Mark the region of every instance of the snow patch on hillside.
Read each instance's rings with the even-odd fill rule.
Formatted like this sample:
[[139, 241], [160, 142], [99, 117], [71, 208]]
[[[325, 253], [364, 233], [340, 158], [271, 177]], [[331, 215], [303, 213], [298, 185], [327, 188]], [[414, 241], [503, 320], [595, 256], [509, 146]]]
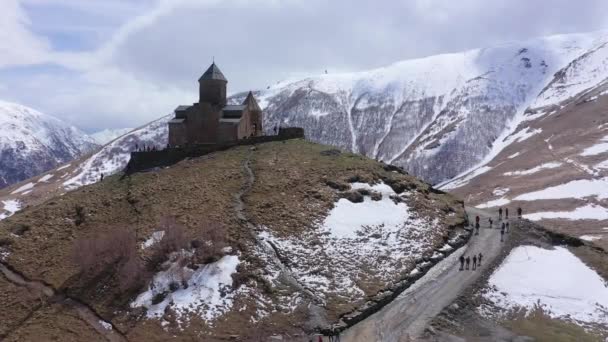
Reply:
[[35, 186], [34, 183], [30, 182], [23, 185], [10, 193], [12, 194], [10, 195], [17, 194], [30, 190]]
[[520, 176], [533, 174], [546, 169], [552, 169], [561, 167], [563, 164], [559, 162], [548, 162], [550, 163], [545, 163], [530, 169], [526, 170], [519, 170], [508, 172], [503, 173], [503, 175], [508, 176]]
[[48, 174], [46, 175], [45, 175], [39, 179], [38, 180], [37, 182], [40, 183], [45, 183], [49, 181], [50, 179], [54, 177], [54, 174]]
[[579, 237], [581, 240], [590, 241], [594, 241], [602, 239], [602, 236], [600, 235], [583, 235]]
[[[434, 249], [434, 242], [442, 228], [439, 223], [438, 217], [445, 214], [438, 211], [424, 218], [410, 210], [407, 204], [410, 193], [396, 194], [390, 187], [383, 183], [372, 185], [361, 183], [353, 183], [352, 188], [371, 190], [382, 193], [382, 200], [374, 201], [367, 195], [361, 203], [346, 203], [344, 199], [340, 199], [324, 220], [318, 224], [317, 229], [299, 233], [296, 237], [280, 236], [267, 227], [261, 227], [260, 239], [277, 250], [283, 259], [290, 260], [290, 270], [294, 277], [304, 288], [311, 289], [321, 301], [336, 295], [355, 301], [363, 299], [365, 293], [362, 287], [360, 269], [365, 267], [376, 272], [367, 274], [366, 278], [381, 282], [394, 281], [396, 273], [404, 276], [408, 273], [414, 271], [415, 260]], [[390, 197], [396, 198], [398, 205]]]
[[512, 202], [508, 199], [504, 197], [494, 200], [481, 204], [477, 205], [476, 208], [483, 209], [497, 207], [504, 206]]
[[581, 154], [581, 156], [593, 156], [608, 152], [608, 136], [605, 136], [600, 140], [601, 142], [585, 149]]
[[[131, 305], [133, 307], [144, 307], [148, 309], [147, 314], [148, 318], [161, 318], [164, 314], [167, 307], [173, 309], [182, 323], [187, 323], [182, 320], [187, 319], [189, 314], [197, 314], [209, 323], [226, 312], [233, 306], [234, 292], [230, 291], [233, 281], [232, 276], [236, 271], [239, 261], [238, 256], [226, 255], [216, 262], [204, 265], [194, 271], [187, 267], [182, 267], [177, 263], [172, 264], [168, 270], [157, 273], [154, 277], [147, 291], [139, 295]], [[158, 296], [165, 293], [165, 297], [157, 303], [153, 304], [153, 300]], [[181, 281], [184, 276], [187, 280], [187, 288], [183, 288]], [[172, 292], [170, 288], [176, 281], [179, 288]]]
[[165, 232], [166, 231], [155, 231], [157, 232], [153, 232], [151, 236], [147, 240], [142, 243], [141, 248], [143, 249], [148, 248], [157, 243], [161, 241], [164, 236]]
[[332, 237], [339, 238], [355, 238], [359, 230], [367, 226], [384, 226], [388, 232], [395, 232], [399, 229], [410, 215], [407, 207], [405, 203], [395, 203], [389, 196], [398, 196], [391, 187], [383, 183], [371, 186], [365, 183], [354, 183], [350, 186], [355, 190], [360, 189], [364, 189], [378, 192], [382, 195], [382, 199], [378, 201], [372, 200], [370, 196], [365, 196], [363, 203], [354, 203], [344, 198], [340, 199], [335, 205], [323, 223], [324, 228], [330, 232]]
[[[496, 306], [505, 310], [511, 310], [520, 307], [530, 310], [539, 304], [551, 317], [573, 320], [577, 322], [590, 323], [608, 324], [608, 287], [601, 277], [565, 248], [559, 247], [549, 250], [533, 246], [522, 246], [514, 248], [501, 266], [492, 274], [488, 282], [489, 290], [482, 295]], [[482, 306], [481, 313], [487, 313], [486, 307]]]
[[527, 201], [571, 198], [576, 198], [581, 199], [587, 197], [594, 196], [600, 199], [608, 198], [608, 178], [603, 178], [599, 179], [594, 179], [576, 180], [556, 186], [546, 188], [541, 190], [520, 195], [514, 198], [514, 200]]
[[572, 211], [550, 212], [541, 212], [529, 214], [524, 215], [524, 218], [535, 221], [546, 219], [556, 219], [579, 220], [608, 220], [608, 209], [598, 205], [592, 204], [588, 204], [588, 205], [581, 207], [576, 208]]
[[4, 200], [6, 201], [2, 201], [3, 208], [3, 212], [0, 212], [0, 220], [2, 220], [11, 216], [21, 209], [21, 203], [17, 200]]

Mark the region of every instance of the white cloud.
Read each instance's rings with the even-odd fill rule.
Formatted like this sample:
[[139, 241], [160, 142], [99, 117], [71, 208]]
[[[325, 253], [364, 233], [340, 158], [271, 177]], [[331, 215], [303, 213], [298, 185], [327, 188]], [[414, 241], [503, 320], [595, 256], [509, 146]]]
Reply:
[[[53, 62], [70, 72], [43, 71], [8, 77], [0, 74], [0, 97], [23, 103], [69, 120], [79, 126], [92, 130], [108, 127], [132, 127], [164, 114], [176, 105], [196, 101], [197, 79], [214, 57], [229, 80], [229, 91], [233, 92], [264, 87], [275, 82], [295, 75], [365, 69], [382, 66], [403, 59], [498, 44], [501, 40], [522, 39], [552, 33], [596, 30], [607, 24], [604, 14], [608, 11], [606, 0], [498, 1], [464, 0], [367, 1], [363, 0], [139, 0], [132, 1], [20, 0], [30, 8], [72, 9], [86, 14], [87, 22], [65, 19], [72, 26], [65, 32], [71, 32], [81, 26], [84, 32], [101, 26], [114, 31], [103, 43], [87, 51], [49, 50], [50, 42], [29, 30], [27, 15], [15, 0], [6, 0], [0, 7], [0, 28], [6, 26], [15, 38], [0, 42], [0, 66]], [[52, 22], [32, 22], [32, 26], [61, 28], [60, 16]], [[115, 27], [111, 25], [116, 20], [124, 23]], [[88, 18], [104, 17], [98, 22]]]
[[30, 24], [29, 20], [17, 0], [3, 0], [0, 10], [0, 67], [24, 65], [47, 62], [50, 50], [48, 41], [32, 33], [29, 28]]

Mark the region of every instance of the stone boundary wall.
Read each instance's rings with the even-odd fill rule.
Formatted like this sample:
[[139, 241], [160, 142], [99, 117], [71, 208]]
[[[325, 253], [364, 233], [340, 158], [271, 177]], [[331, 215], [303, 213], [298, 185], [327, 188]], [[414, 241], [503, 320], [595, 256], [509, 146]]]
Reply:
[[293, 139], [300, 139], [305, 138], [303, 128], [293, 127], [291, 128], [281, 128], [277, 135], [261, 136], [225, 143], [217, 144], [203, 144], [171, 148], [167, 148], [162, 150], [152, 151], [132, 152], [130, 160], [125, 169], [125, 174], [130, 174], [158, 167], [166, 167], [177, 163], [185, 159], [199, 157], [211, 153], [226, 150], [236, 146], [251, 145], [262, 143], [277, 141], [283, 141]]

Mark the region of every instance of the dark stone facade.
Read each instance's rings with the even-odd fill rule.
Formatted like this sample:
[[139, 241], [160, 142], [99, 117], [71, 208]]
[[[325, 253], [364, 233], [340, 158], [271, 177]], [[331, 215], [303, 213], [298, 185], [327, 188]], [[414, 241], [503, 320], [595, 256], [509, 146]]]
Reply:
[[178, 106], [175, 111], [175, 118], [169, 122], [169, 146], [178, 147], [203, 144], [220, 144], [263, 135], [262, 123], [263, 113], [251, 91], [241, 105], [227, 105], [227, 80], [214, 62], [199, 79], [199, 102], [189, 106]]
[[293, 128], [281, 128], [277, 135], [259, 136], [222, 143], [212, 144], [207, 144], [187, 145], [180, 147], [172, 147], [156, 151], [150, 151], [132, 152], [130, 160], [125, 170], [126, 174], [162, 167], [169, 166], [187, 158], [192, 158], [199, 157], [214, 152], [222, 151], [236, 146], [251, 145], [275, 141], [281, 141], [293, 139], [302, 139], [305, 137], [303, 128], [291, 127]]

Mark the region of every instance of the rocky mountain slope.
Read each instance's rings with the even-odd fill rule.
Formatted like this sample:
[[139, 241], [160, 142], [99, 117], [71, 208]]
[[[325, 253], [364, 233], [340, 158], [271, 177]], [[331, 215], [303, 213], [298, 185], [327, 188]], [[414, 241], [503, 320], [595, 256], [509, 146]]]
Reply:
[[504, 149], [474, 171], [444, 185], [443, 188], [465, 197], [467, 201], [482, 208], [510, 207], [512, 215], [517, 207], [522, 207], [527, 218], [541, 222], [546, 226], [608, 246], [608, 144], [608, 48], [608, 44], [603, 43], [578, 58], [556, 73], [554, 80], [546, 86], [538, 98], [524, 114], [520, 123], [514, 132], [503, 141]]
[[97, 147], [96, 142], [84, 133], [77, 129], [55, 118], [18, 104], [0, 101], [0, 188], [16, 183], [42, 173], [70, 160], [79, 157]]
[[[116, 175], [30, 207], [0, 222], [0, 270], [9, 277], [0, 277], [0, 296], [7, 296], [0, 310], [0, 338], [10, 341], [54, 336], [76, 340], [99, 339], [144, 341], [165, 340], [267, 340], [272, 333], [291, 336], [289, 340], [308, 339], [307, 334], [348, 317], [353, 318], [414, 281], [453, 250], [465, 236], [463, 203], [400, 171], [363, 157], [301, 140], [238, 147], [187, 161], [165, 168], [123, 177]], [[81, 317], [78, 330], [68, 328], [65, 317]], [[54, 299], [40, 302], [40, 296]]]

